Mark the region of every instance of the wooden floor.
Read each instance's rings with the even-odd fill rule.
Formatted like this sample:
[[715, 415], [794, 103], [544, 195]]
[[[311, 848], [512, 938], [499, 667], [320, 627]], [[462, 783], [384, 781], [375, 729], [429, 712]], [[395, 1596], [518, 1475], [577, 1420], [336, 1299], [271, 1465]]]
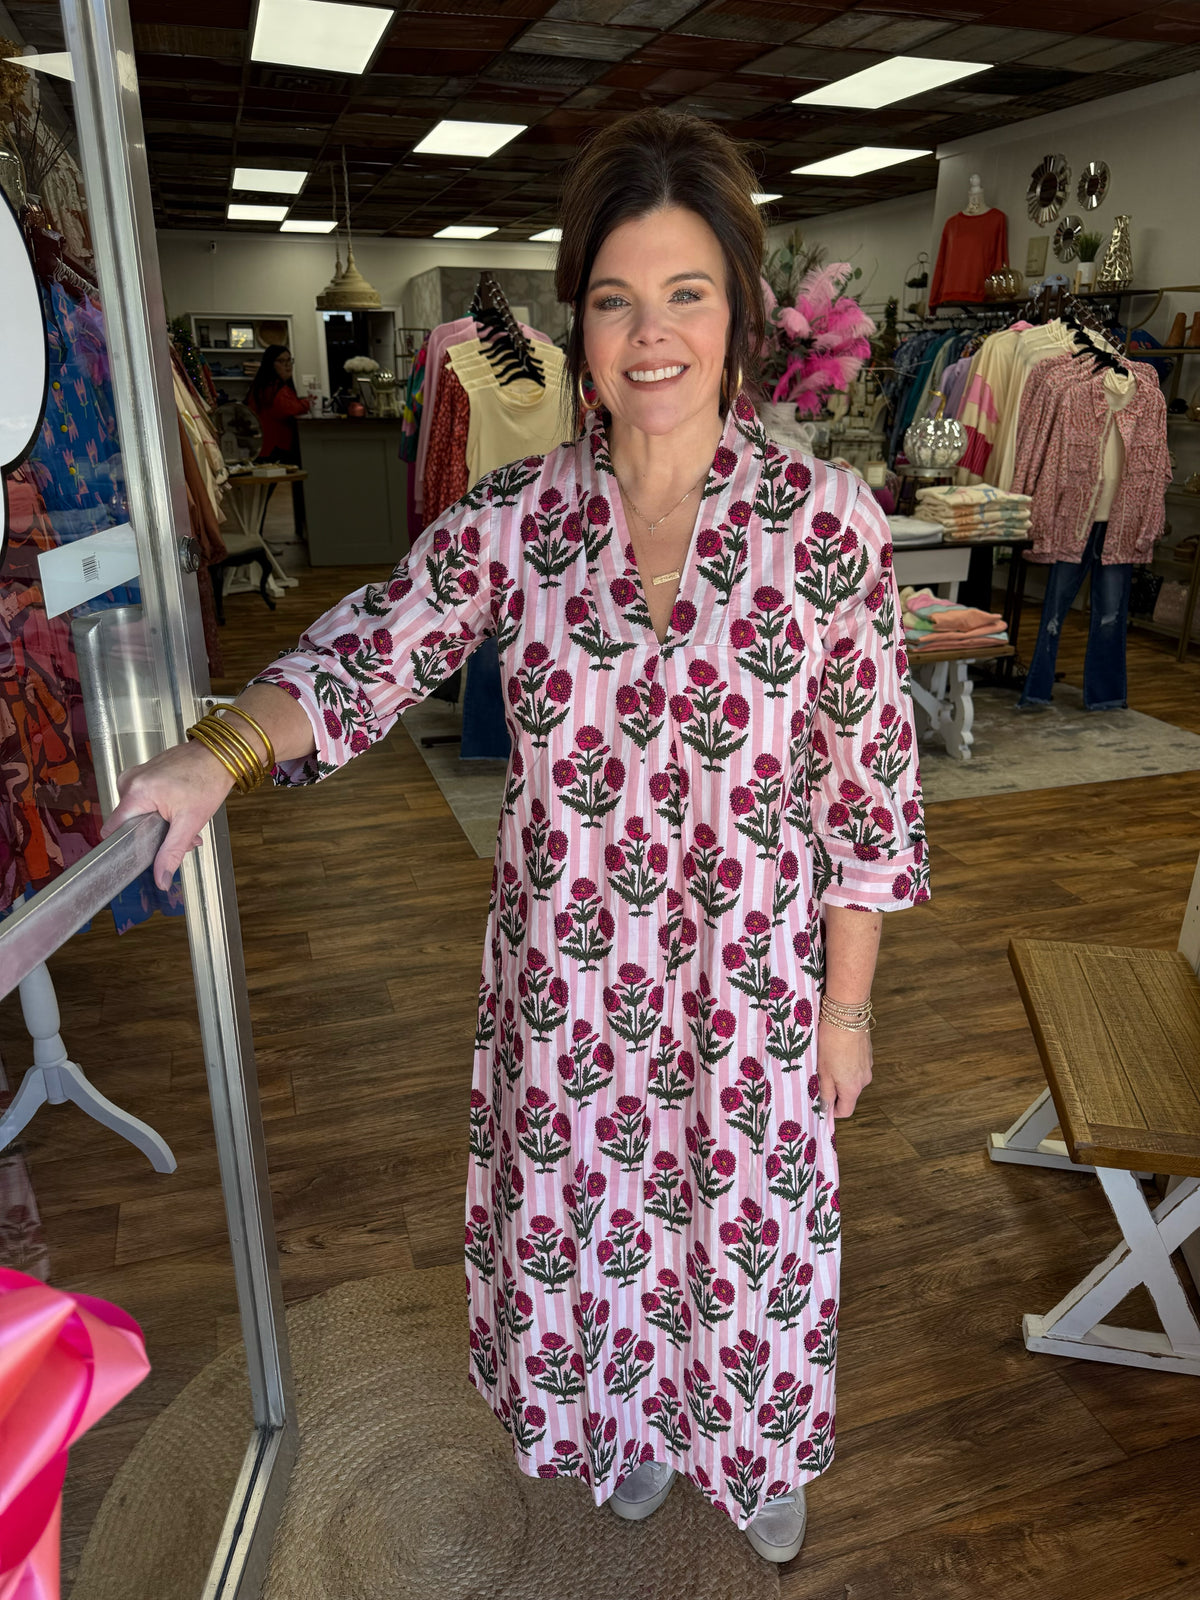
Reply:
[[[1173, 946], [1200, 839], [1200, 772], [947, 803], [929, 808], [934, 894], [930, 906], [888, 920], [879, 972], [876, 1082], [841, 1136], [845, 1241], [837, 1465], [812, 1488], [806, 1550], [782, 1575], [783, 1600], [1068, 1600], [1188, 1600], [1200, 1595], [1200, 1384], [1190, 1379], [1030, 1355], [1020, 1342], [1021, 1313], [1046, 1310], [1116, 1241], [1115, 1227], [1094, 1179], [990, 1164], [983, 1153], [987, 1132], [1007, 1125], [1041, 1086], [1040, 1069], [1004, 953], [1013, 934]], [[473, 1011], [491, 865], [474, 857], [407, 736], [402, 732], [316, 790], [262, 794], [229, 807], [285, 1293], [293, 1301], [351, 1278], [460, 1260]], [[178, 1152], [179, 1172], [166, 1179], [71, 1107], [43, 1109], [25, 1143], [58, 1284], [113, 1298], [145, 1324], [155, 1367], [146, 1385], [73, 1453], [67, 1500], [67, 1575], [112, 1471], [156, 1412], [237, 1330], [183, 925], [156, 920], [118, 941], [109, 922], [74, 940], [52, 961], [69, 1045], [106, 1092], [156, 1125]], [[254, 594], [230, 599], [226, 670], [237, 682], [288, 642], [324, 603], [374, 574], [328, 569], [308, 574], [269, 617]], [[1130, 640], [1131, 704], [1200, 732], [1200, 652], [1180, 668], [1162, 640], [1134, 633]], [[12, 1000], [0, 1007], [0, 1040], [11, 1069], [31, 1056]], [[1061, 666], [1077, 681], [1083, 635], [1074, 617], [1064, 636]]]

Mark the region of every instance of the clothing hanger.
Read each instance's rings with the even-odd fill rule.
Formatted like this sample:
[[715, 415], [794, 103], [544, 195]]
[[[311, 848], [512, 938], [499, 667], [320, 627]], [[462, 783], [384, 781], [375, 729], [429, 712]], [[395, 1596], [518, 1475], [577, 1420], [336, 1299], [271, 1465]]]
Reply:
[[[1091, 307], [1083, 305], [1075, 296], [1067, 296], [1059, 314], [1064, 326], [1071, 330], [1074, 342], [1078, 347], [1072, 354], [1072, 359], [1092, 357], [1095, 370], [1105, 367], [1125, 376], [1129, 370], [1105, 337], [1103, 328]], [[1092, 337], [1093, 333], [1099, 338], [1099, 343]]]
[[475, 322], [480, 334], [480, 341], [502, 387], [523, 377], [531, 380], [545, 388], [545, 375], [533, 352], [532, 343], [522, 332], [499, 285], [489, 270], [485, 269], [481, 272], [468, 314]]

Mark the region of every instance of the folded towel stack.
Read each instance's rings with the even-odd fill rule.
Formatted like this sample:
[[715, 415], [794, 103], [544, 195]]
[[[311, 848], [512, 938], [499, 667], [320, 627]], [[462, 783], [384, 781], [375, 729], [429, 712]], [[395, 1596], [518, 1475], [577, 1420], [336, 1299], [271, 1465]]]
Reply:
[[936, 596], [928, 588], [918, 589], [907, 587], [900, 591], [903, 624], [910, 655], [977, 646], [984, 647], [1008, 644], [1006, 624], [1002, 616], [959, 604]]
[[991, 537], [1027, 537], [1030, 520], [1031, 497], [1006, 492], [986, 484], [972, 486], [924, 488], [918, 492], [915, 510], [918, 515], [939, 522], [949, 540], [966, 540]]

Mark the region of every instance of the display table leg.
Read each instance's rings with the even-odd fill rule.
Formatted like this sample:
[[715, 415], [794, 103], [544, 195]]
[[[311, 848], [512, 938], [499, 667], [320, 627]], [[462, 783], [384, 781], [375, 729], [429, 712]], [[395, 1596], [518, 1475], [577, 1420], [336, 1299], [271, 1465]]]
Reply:
[[34, 1064], [28, 1069], [6, 1114], [0, 1121], [0, 1150], [14, 1140], [43, 1105], [73, 1102], [95, 1120], [120, 1135], [145, 1154], [156, 1172], [173, 1173], [178, 1162], [164, 1139], [146, 1123], [118, 1107], [95, 1088], [78, 1065], [69, 1060], [60, 1032], [60, 1014], [49, 970], [44, 963], [33, 970], [19, 985], [23, 1017], [34, 1042]]
[[[932, 667], [921, 669], [918, 660], [913, 663], [914, 671], [911, 682], [913, 699], [925, 714], [930, 732], [942, 741], [948, 753], [957, 760], [966, 761], [971, 759], [973, 712], [973, 691], [966, 660], [935, 663]], [[918, 676], [922, 671], [929, 674], [928, 679]]]
[[[1091, 1360], [1200, 1375], [1200, 1325], [1171, 1257], [1200, 1230], [1200, 1178], [1186, 1178], [1152, 1211], [1133, 1172], [1101, 1166], [1095, 1171], [1121, 1228], [1124, 1241], [1047, 1314], [1023, 1317], [1024, 1342], [1029, 1350]], [[1110, 1325], [1102, 1321], [1132, 1290], [1144, 1284], [1154, 1301], [1164, 1331], [1150, 1332]]]

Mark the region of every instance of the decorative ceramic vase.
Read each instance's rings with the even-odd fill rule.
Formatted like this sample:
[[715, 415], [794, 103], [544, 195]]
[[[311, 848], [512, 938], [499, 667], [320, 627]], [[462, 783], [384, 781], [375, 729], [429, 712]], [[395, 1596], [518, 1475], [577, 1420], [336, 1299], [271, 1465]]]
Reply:
[[1119, 215], [1096, 276], [1096, 289], [1104, 291], [1120, 290], [1129, 287], [1133, 280], [1133, 269], [1129, 231], [1130, 215]]
[[934, 396], [940, 401], [936, 415], [917, 419], [908, 428], [904, 437], [904, 447], [909, 463], [915, 468], [944, 470], [957, 465], [967, 448], [967, 432], [960, 421], [943, 416], [945, 400], [940, 391], [934, 391]]

